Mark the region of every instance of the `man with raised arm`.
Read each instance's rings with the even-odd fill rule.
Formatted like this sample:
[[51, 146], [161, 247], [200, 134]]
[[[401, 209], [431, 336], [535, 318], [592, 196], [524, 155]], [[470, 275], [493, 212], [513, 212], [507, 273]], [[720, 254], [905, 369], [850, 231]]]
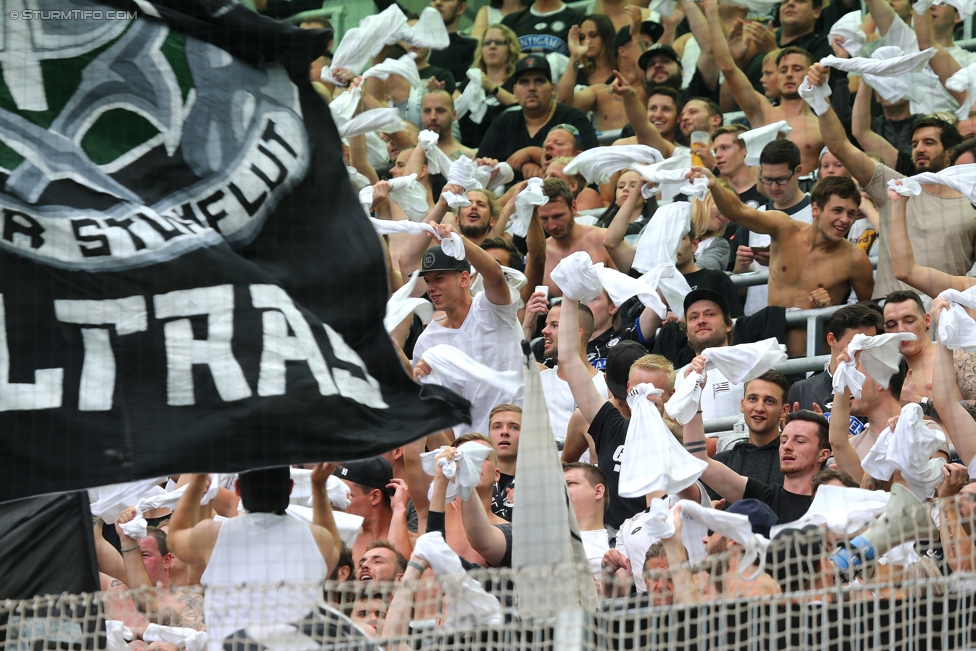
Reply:
[[756, 128], [784, 120], [793, 128], [788, 137], [800, 148], [803, 169], [809, 172], [817, 168], [819, 154], [824, 146], [816, 116], [798, 92], [801, 83], [814, 59], [808, 51], [797, 47], [783, 47], [775, 59], [779, 72], [778, 85], [781, 96], [780, 106], [773, 106], [769, 99], [755, 89], [746, 74], [736, 66], [723, 33], [716, 2], [712, 0], [706, 0], [702, 2], [711, 32], [713, 49], [718, 66], [725, 78], [725, 83], [729, 85], [739, 106], [745, 113], [752, 127]]
[[[463, 236], [458, 234], [464, 245], [465, 260], [458, 260], [446, 254], [441, 247], [435, 247], [424, 252], [421, 272], [427, 284], [427, 293], [436, 309], [445, 312], [445, 318], [431, 322], [417, 340], [412, 361], [417, 378], [426, 376], [432, 370], [423, 360], [424, 351], [439, 344], [448, 344], [460, 350], [473, 359], [497, 371], [522, 371], [521, 330], [517, 317], [519, 297], [513, 297], [500, 266], [491, 255]], [[446, 386], [472, 402], [472, 424], [455, 426], [455, 435], [487, 431], [489, 411], [492, 407], [507, 400], [503, 392], [482, 382], [470, 380], [445, 382]], [[470, 270], [472, 266], [482, 276], [484, 291], [472, 297], [470, 291]], [[455, 231], [452, 225], [434, 225], [441, 239], [450, 237]], [[521, 402], [521, 388], [516, 401]]]
[[[173, 553], [186, 563], [206, 566], [200, 580], [207, 590], [205, 603], [208, 638], [219, 647], [224, 638], [248, 626], [298, 621], [315, 607], [316, 591], [321, 598], [321, 589], [308, 589], [312, 585], [321, 585], [339, 559], [340, 541], [325, 483], [334, 469], [333, 464], [317, 464], [311, 475], [313, 514], [313, 524], [307, 525], [285, 514], [293, 484], [288, 466], [242, 472], [234, 485], [247, 512], [219, 523], [211, 519], [200, 520], [199, 504], [207, 488], [208, 474], [194, 474], [176, 507], [169, 527], [168, 544]], [[250, 591], [241, 589], [242, 584], [255, 587]], [[276, 608], [268, 610], [266, 603], [276, 603]]]
[[[918, 264], [956, 276], [965, 276], [976, 260], [974, 245], [976, 238], [976, 211], [967, 198], [946, 186], [938, 184], [922, 184], [921, 195], [907, 199], [906, 210], [907, 228]], [[890, 237], [892, 232], [891, 209], [887, 185], [889, 180], [904, 178], [901, 174], [886, 165], [878, 163], [851, 143], [833, 109], [829, 108], [819, 119], [820, 128], [829, 151], [840, 160], [879, 209], [880, 249], [874, 298], [881, 298], [894, 291], [909, 289], [894, 276]], [[912, 134], [912, 158], [917, 172], [939, 172], [948, 166], [947, 153], [963, 140], [953, 125], [936, 117], [927, 117], [915, 122]], [[814, 63], [807, 76], [812, 86], [822, 86], [828, 79], [828, 69]]]
[[[691, 177], [703, 176], [709, 179], [710, 190], [720, 213], [751, 231], [769, 234], [771, 238], [769, 288], [769, 305], [790, 308], [811, 309], [844, 303], [851, 288], [860, 300], [869, 300], [873, 289], [873, 271], [866, 254], [845, 239], [850, 228], [858, 217], [859, 191], [851, 180], [841, 177], [828, 177], [818, 182], [811, 195], [812, 225], [791, 219], [787, 214], [774, 210], [761, 211], [745, 206], [733, 191], [720, 187], [711, 172], [703, 168], [694, 168]], [[805, 355], [806, 334], [803, 328], [788, 330], [787, 347], [791, 357]]]

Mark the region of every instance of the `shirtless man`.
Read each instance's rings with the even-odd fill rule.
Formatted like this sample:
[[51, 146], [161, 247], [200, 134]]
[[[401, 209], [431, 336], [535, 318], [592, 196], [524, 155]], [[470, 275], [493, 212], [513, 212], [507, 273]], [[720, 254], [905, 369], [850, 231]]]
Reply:
[[170, 570], [174, 557], [167, 547], [167, 534], [155, 527], [148, 528], [146, 537], [136, 540], [126, 535], [120, 526], [136, 517], [135, 507], [130, 507], [120, 514], [115, 526], [119, 537], [126, 578], [125, 584], [131, 589], [157, 587], [155, 594], [151, 591], [131, 595], [139, 611], [145, 614], [150, 622], [168, 626], [186, 627], [204, 631], [203, 599], [201, 594], [191, 589], [171, 589]]
[[[695, 167], [689, 177], [704, 176], [708, 178], [712, 195], [721, 214], [753, 231], [771, 235], [769, 291], [769, 305], [806, 309], [842, 304], [852, 286], [859, 300], [870, 300], [874, 285], [872, 267], [866, 254], [848, 241], [846, 235], [859, 214], [860, 194], [852, 180], [841, 177], [829, 177], [820, 181], [811, 194], [813, 224], [807, 224], [793, 220], [787, 214], [774, 210], [760, 211], [743, 205], [734, 192], [721, 187], [709, 170]], [[788, 330], [787, 349], [791, 357], [805, 355], [806, 328]]]
[[655, 148], [666, 158], [673, 154], [676, 146], [674, 142], [678, 121], [678, 92], [666, 87], [659, 87], [652, 89], [645, 108], [641, 103], [635, 90], [623, 77], [616, 73], [616, 78], [611, 88], [613, 93], [623, 98], [628, 120], [635, 130], [635, 136], [619, 139], [612, 144], [618, 145], [642, 144]]
[[453, 160], [457, 160], [461, 155], [467, 156], [473, 160], [476, 156], [476, 151], [466, 147], [456, 141], [453, 136], [452, 125], [457, 118], [453, 98], [445, 90], [434, 90], [423, 96], [421, 119], [425, 129], [435, 132], [439, 134], [438, 147]]
[[731, 88], [736, 101], [754, 129], [783, 120], [787, 121], [792, 128], [789, 139], [796, 143], [801, 153], [802, 167], [806, 170], [815, 170], [818, 166], [819, 155], [824, 145], [817, 118], [805, 100], [799, 96], [798, 90], [813, 60], [809, 53], [796, 47], [786, 47], [780, 50], [776, 58], [779, 74], [778, 84], [781, 100], [780, 106], [773, 106], [768, 98], [755, 90], [747, 75], [736, 66], [723, 33], [716, 3], [711, 0], [705, 0], [703, 4], [711, 32], [715, 57], [719, 68]]
[[543, 192], [549, 199], [548, 203], [537, 208], [539, 218], [543, 227], [550, 236], [546, 244], [546, 261], [543, 283], [549, 287], [550, 296], [562, 296], [562, 291], [551, 279], [551, 272], [563, 258], [578, 251], [586, 251], [594, 263], [603, 262], [607, 268], [616, 268], [603, 244], [603, 230], [597, 227], [583, 225], [575, 223], [576, 202], [568, 185], [561, 180], [553, 178], [545, 181], [543, 185]]
[[[601, 80], [593, 80], [585, 89], [576, 90], [576, 73], [582, 59], [587, 55], [587, 45], [580, 40], [580, 26], [573, 26], [570, 30], [568, 41], [570, 57], [566, 72], [561, 79], [557, 91], [557, 101], [573, 107], [585, 113], [594, 112], [596, 129], [603, 131], [622, 128], [628, 122], [622, 99], [611, 92], [610, 86]], [[630, 49], [631, 41], [623, 47], [617, 48], [618, 52]], [[633, 71], [634, 66], [632, 61], [628, 70]], [[621, 65], [620, 69], [627, 72], [628, 68]]]

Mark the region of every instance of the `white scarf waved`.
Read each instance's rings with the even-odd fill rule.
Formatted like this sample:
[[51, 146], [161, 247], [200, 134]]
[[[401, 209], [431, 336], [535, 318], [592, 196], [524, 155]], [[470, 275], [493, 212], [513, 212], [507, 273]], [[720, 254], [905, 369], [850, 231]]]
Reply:
[[371, 78], [377, 78], [385, 81], [391, 75], [396, 75], [401, 77], [409, 84], [411, 88], [416, 88], [421, 85], [421, 81], [415, 60], [411, 54], [407, 54], [397, 59], [387, 59], [380, 63], [373, 66], [367, 70], [362, 75], [364, 79]]
[[544, 181], [540, 178], [534, 177], [528, 180], [526, 186], [516, 197], [516, 218], [510, 223], [508, 230], [513, 236], [526, 237], [533, 212], [539, 206], [546, 205], [550, 199], [542, 191]]
[[[766, 550], [769, 544], [769, 540], [758, 534], [754, 534], [748, 517], [742, 514], [731, 513], [703, 507], [699, 504], [688, 500], [680, 500], [681, 514], [686, 514], [694, 520], [732, 540], [745, 548], [745, 553], [739, 564], [739, 575], [751, 581], [765, 570], [765, 564]], [[757, 570], [749, 577], [744, 576], [743, 572], [757, 560], [759, 564]]]
[[659, 490], [671, 495], [680, 492], [695, 482], [707, 468], [708, 463], [691, 455], [677, 440], [667, 427], [656, 405], [647, 399], [648, 394], [660, 396], [664, 393], [649, 383], [642, 383], [631, 389], [627, 397], [631, 413], [621, 464], [618, 483], [618, 493], [621, 497], [638, 498]]
[[401, 233], [419, 234], [424, 233], [431, 233], [439, 242], [444, 253], [458, 260], [465, 260], [464, 244], [458, 233], [453, 232], [446, 238], [442, 238], [430, 223], [408, 221], [404, 220], [394, 221], [369, 218], [378, 235]]
[[928, 172], [923, 172], [901, 180], [901, 185], [897, 184], [894, 179], [888, 181], [888, 187], [894, 190], [903, 196], [919, 196], [922, 190], [920, 185], [929, 183], [944, 185], [964, 195], [972, 203], [976, 203], [976, 164], [966, 164], [948, 167], [936, 173]]
[[[148, 524], [142, 514], [147, 511], [159, 508], [174, 508], [185, 493], [187, 484], [169, 492], [145, 497], [135, 504], [136, 510], [136, 516], [131, 521], [121, 524], [120, 527], [125, 535], [134, 540], [140, 540], [146, 537]], [[220, 484], [220, 475], [211, 475], [209, 487], [200, 500], [201, 505], [207, 505], [216, 498]]]
[[[391, 178], [388, 182], [391, 188], [389, 194], [390, 199], [397, 202], [408, 218], [414, 222], [418, 222], [427, 214], [429, 207], [427, 203], [426, 191], [422, 184], [416, 181], [418, 175], [414, 173], [403, 177]], [[368, 214], [372, 208], [374, 193], [374, 186], [369, 186], [360, 190], [359, 200]]]
[[642, 232], [636, 248], [632, 267], [641, 273], [646, 273], [659, 265], [675, 263], [682, 239], [690, 232], [691, 204], [687, 202], [673, 202], [657, 210]]
[[438, 133], [428, 130], [423, 130], [418, 135], [418, 143], [424, 151], [427, 161], [428, 170], [430, 174], [441, 174], [446, 177], [451, 167], [452, 163], [451, 159], [438, 147], [439, 137]]
[[414, 555], [426, 561], [439, 579], [440, 584], [448, 598], [448, 613], [444, 625], [445, 629], [462, 629], [477, 626], [489, 626], [502, 624], [504, 620], [500, 602], [486, 591], [478, 581], [468, 575], [462, 566], [459, 556], [448, 547], [441, 532], [432, 532], [421, 535], [415, 542]]
[[[480, 482], [482, 467], [491, 452], [492, 448], [476, 441], [470, 441], [458, 447], [456, 457], [451, 461], [445, 461], [437, 462], [436, 457], [449, 447], [444, 445], [438, 449], [420, 454], [420, 458], [423, 470], [428, 476], [434, 476], [437, 464], [441, 466], [445, 478], [449, 481], [447, 496], [447, 502], [451, 501], [455, 495], [460, 495], [463, 501], [468, 501]], [[428, 500], [432, 496], [432, 483], [428, 493]]]
[[766, 145], [778, 138], [780, 133], [787, 135], [793, 130], [785, 120], [782, 120], [777, 122], [744, 132], [739, 134], [739, 139], [744, 142], [746, 149], [746, 153], [745, 164], [751, 166], [758, 166], [761, 154]]
[[477, 124], [481, 124], [487, 111], [486, 94], [482, 84], [482, 71], [478, 68], [470, 68], [465, 72], [469, 81], [459, 98], [455, 102], [455, 109], [458, 120], [470, 113], [470, 120]]
[[921, 408], [918, 404], [912, 403], [903, 407], [894, 431], [886, 428], [861, 463], [863, 469], [876, 479], [889, 480], [896, 469], [900, 471], [913, 494], [921, 500], [931, 497], [943, 478], [941, 470], [946, 460], [930, 458], [947, 442], [943, 434], [925, 425]]
[[898, 370], [902, 356], [900, 348], [902, 342], [916, 340], [916, 335], [909, 333], [888, 333], [871, 337], [860, 333], [855, 334], [847, 348], [847, 352], [852, 360], [838, 364], [832, 379], [832, 389], [834, 394], [842, 394], [848, 388], [855, 399], [860, 399], [864, 375], [856, 369], [855, 356], [860, 351], [860, 361], [868, 375], [883, 388], [887, 388], [891, 378]]
[[[788, 358], [775, 337], [758, 342], [705, 349], [702, 353], [706, 360], [706, 374], [709, 368], [716, 368], [733, 384], [740, 384], [760, 376]], [[697, 412], [701, 397], [701, 374], [691, 371], [680, 386], [665, 405], [665, 409], [670, 416], [682, 425], [688, 424]]]
[[409, 314], [417, 314], [424, 323], [428, 323], [433, 316], [433, 305], [427, 300], [421, 297], [411, 297], [419, 276], [419, 270], [415, 270], [410, 276], [408, 282], [391, 295], [388, 301], [384, 318], [384, 326], [387, 332], [391, 333]]
[[518, 371], [498, 371], [478, 362], [460, 350], [448, 344], [439, 344], [426, 350], [421, 358], [431, 369], [431, 373], [421, 379], [421, 382], [444, 384], [442, 377], [457, 382], [476, 381], [490, 386], [502, 392], [505, 398], [502, 402], [512, 402], [523, 384], [522, 374]]
[[639, 145], [606, 146], [596, 147], [579, 153], [565, 166], [564, 171], [567, 175], [580, 174], [585, 178], [588, 183], [608, 183], [613, 175], [618, 172], [629, 168], [633, 165], [648, 165], [662, 162], [664, 158], [659, 151], [650, 146]]
[[946, 290], [939, 294], [939, 298], [944, 298], [950, 302], [950, 308], [942, 312], [938, 329], [939, 339], [949, 350], [962, 350], [966, 352], [976, 352], [976, 323], [965, 308], [976, 309], [976, 286], [962, 292], [952, 289]]

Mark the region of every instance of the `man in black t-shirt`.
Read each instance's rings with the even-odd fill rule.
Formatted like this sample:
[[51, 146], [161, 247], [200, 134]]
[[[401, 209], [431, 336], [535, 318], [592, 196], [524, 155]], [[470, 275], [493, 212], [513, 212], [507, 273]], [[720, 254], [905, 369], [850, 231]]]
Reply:
[[615, 530], [627, 519], [646, 508], [645, 498], [623, 498], [618, 495], [619, 473], [629, 424], [630, 410], [626, 397], [630, 389], [640, 383], [651, 383], [665, 392], [663, 397], [647, 396], [663, 411], [663, 402], [670, 396], [673, 366], [661, 357], [646, 355], [644, 349], [635, 342], [624, 341], [612, 348], [607, 358], [606, 373], [607, 388], [611, 396], [609, 400], [600, 395], [580, 355], [579, 302], [563, 297], [558, 332], [560, 344], [558, 352], [558, 360], [583, 418], [590, 424], [589, 433], [593, 440], [599, 461], [598, 466], [607, 478], [607, 490], [610, 502], [604, 521]]
[[512, 518], [513, 498], [515, 486], [515, 475], [522, 415], [522, 408], [512, 404], [502, 404], [493, 408], [489, 415], [488, 436], [492, 446], [496, 453], [498, 460], [499, 479], [495, 482], [492, 494], [491, 509], [494, 514], [510, 522]]
[[[684, 447], [697, 457], [708, 462], [708, 466], [700, 479], [730, 503], [745, 498], [754, 498], [768, 504], [777, 515], [781, 523], [793, 522], [804, 515], [812, 502], [812, 479], [831, 455], [828, 421], [820, 414], [802, 410], [788, 415], [780, 439], [779, 459], [783, 480], [783, 486], [772, 486], [738, 474], [720, 462], [708, 457], [704, 439], [704, 427], [700, 411], [684, 428]], [[691, 368], [700, 372], [704, 369], [705, 361], [700, 355], [691, 363]]]
[[[624, 317], [623, 311], [611, 301], [608, 293], [604, 290], [597, 298], [586, 304], [594, 316], [594, 333], [587, 344], [587, 357], [591, 365], [600, 370], [605, 370], [608, 356], [610, 351], [621, 342], [630, 341], [642, 345], [646, 343], [642, 335], [639, 318]], [[644, 353], [648, 352], [645, 348]]]
[[433, 0], [430, 5], [439, 12], [449, 35], [450, 45], [445, 49], [432, 51], [429, 56], [430, 65], [449, 70], [457, 84], [466, 78], [466, 71], [471, 66], [478, 43], [475, 39], [460, 34], [458, 30], [460, 19], [467, 7], [466, 0]]
[[725, 272], [714, 269], [702, 269], [696, 263], [695, 256], [699, 242], [694, 223], [691, 223], [689, 233], [682, 238], [676, 258], [676, 268], [685, 278], [692, 290], [705, 289], [714, 291], [722, 295], [728, 301], [730, 318], [738, 318], [743, 316], [743, 311], [737, 290]]
[[581, 24], [585, 16], [584, 12], [570, 7], [559, 0], [536, 0], [531, 6], [521, 11], [514, 12], [504, 17], [501, 23], [512, 29], [518, 37], [520, 48], [523, 53], [537, 53], [546, 54], [552, 51], [568, 57], [569, 53], [567, 42], [569, 31], [572, 26]]
[[[745, 143], [738, 137], [749, 129], [743, 124], [731, 124], [720, 127], [712, 132], [712, 147], [716, 170], [723, 180], [727, 181], [743, 203], [756, 209], [767, 204], [768, 199], [758, 191], [759, 168], [745, 164], [746, 152]], [[735, 255], [739, 246], [748, 246], [750, 232], [744, 227], [729, 221], [723, 235], [730, 245], [730, 257], [725, 271], [732, 271], [735, 265]]]
[[581, 148], [585, 150], [598, 146], [595, 130], [584, 114], [579, 111], [556, 102], [555, 91], [550, 67], [544, 56], [539, 54], [531, 54], [518, 61], [512, 77], [515, 81], [514, 93], [519, 106], [510, 108], [496, 118], [487, 131], [478, 149], [478, 157], [506, 161], [516, 152], [529, 147], [542, 147], [550, 130], [557, 125], [568, 124], [576, 128]]

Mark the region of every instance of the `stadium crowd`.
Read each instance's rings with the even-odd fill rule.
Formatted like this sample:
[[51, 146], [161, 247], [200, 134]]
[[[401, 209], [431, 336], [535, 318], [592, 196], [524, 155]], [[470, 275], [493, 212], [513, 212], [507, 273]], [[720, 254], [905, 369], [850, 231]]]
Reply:
[[[130, 627], [136, 648], [148, 623], [207, 630], [212, 643], [243, 626], [223, 589], [242, 583], [357, 581], [363, 589], [346, 609], [354, 623], [381, 636], [438, 615], [415, 607], [411, 580], [438, 572], [436, 555], [455, 557], [466, 570], [512, 566], [513, 511], [535, 499], [519, 491], [516, 473], [528, 375], [537, 374], [583, 547], [601, 598], [646, 594], [655, 605], [776, 594], [827, 583], [845, 560], [820, 551], [815, 573], [800, 576], [738, 571], [760, 561], [746, 553], [754, 544], [699, 511], [721, 511], [741, 519], [764, 540], [808, 523], [818, 491], [855, 506], [884, 493], [903, 487], [932, 510], [934, 557], [905, 549], [889, 571], [924, 577], [972, 571], [976, 551], [969, 527], [960, 526], [976, 487], [976, 350], [972, 270], [976, 257], [976, 114], [968, 112], [976, 91], [976, 55], [954, 44], [958, 28], [974, 12], [974, 0], [865, 0], [866, 12], [847, 0], [653, 2], [653, 9], [623, 0], [595, 0], [589, 14], [556, 0], [493, 0], [479, 11], [469, 36], [458, 31], [465, 1], [436, 0], [418, 17], [386, 3], [331, 53], [312, 64], [311, 81], [330, 106], [342, 135], [349, 177], [385, 246], [391, 289], [387, 328], [417, 382], [442, 384], [472, 402], [472, 420], [367, 460], [245, 472], [236, 477], [181, 476], [113, 498], [92, 490], [102, 588], [119, 596], [112, 615]], [[806, 322], [789, 318], [793, 311], [832, 308], [819, 350], [808, 351]], [[830, 354], [824, 369], [813, 374], [779, 372], [772, 367], [812, 354]], [[736, 434], [707, 434], [709, 420], [741, 416]], [[729, 275], [768, 271], [768, 284], [738, 288]], [[369, 48], [383, 45], [363, 69], [341, 67]], [[370, 592], [365, 583], [401, 581], [405, 587], [390, 594]], [[166, 588], [144, 603], [125, 590], [155, 585]], [[709, 558], [725, 557], [726, 571], [707, 571]], [[171, 500], [143, 501], [159, 492]]]

